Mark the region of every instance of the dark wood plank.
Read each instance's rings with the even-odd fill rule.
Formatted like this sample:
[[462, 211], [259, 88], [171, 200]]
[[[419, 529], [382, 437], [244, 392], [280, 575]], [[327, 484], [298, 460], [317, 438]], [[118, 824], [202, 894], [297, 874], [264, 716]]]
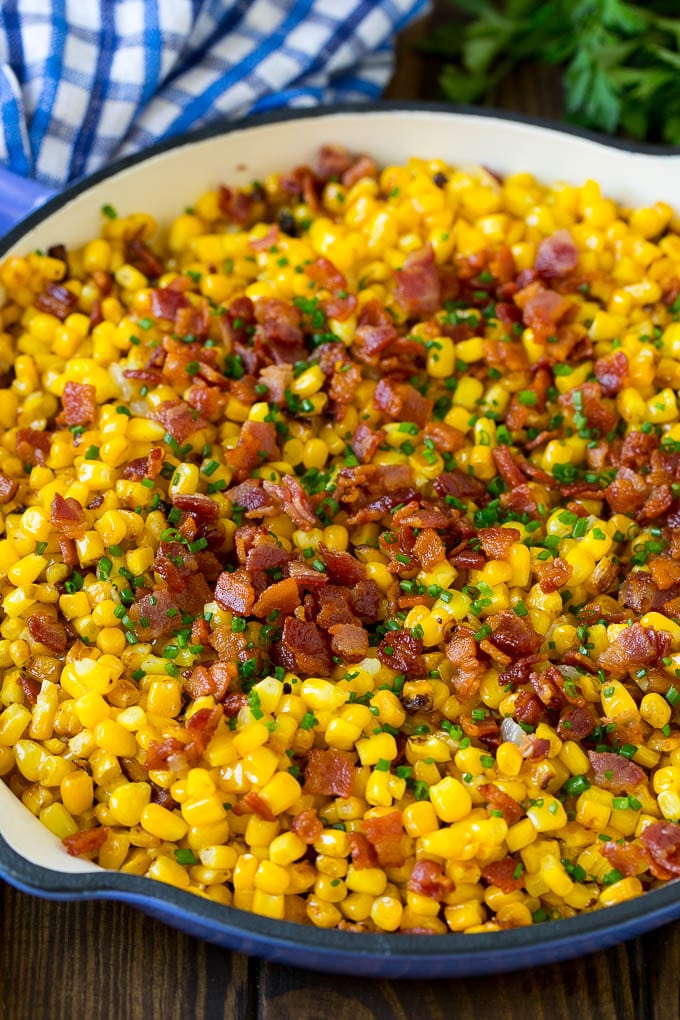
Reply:
[[654, 987], [649, 957], [642, 939], [575, 961], [487, 979], [479, 978], [435, 982], [351, 980], [262, 964], [259, 994], [259, 1020], [328, 1020], [419, 1020], [424, 1017], [440, 1020], [455, 1015], [456, 1020], [476, 1020], [482, 1016], [500, 1020], [653, 1020], [678, 1016], [677, 954], [680, 926], [675, 926], [664, 939], [676, 949], [665, 962], [668, 970], [662, 998], [654, 992], [654, 1009], [648, 991]]
[[239, 954], [232, 954], [184, 935], [124, 905], [111, 903], [54, 903], [27, 896], [0, 883], [0, 1016], [5, 1020], [155, 1020], [186, 1020], [192, 1016], [229, 1020], [253, 1020], [256, 963]]

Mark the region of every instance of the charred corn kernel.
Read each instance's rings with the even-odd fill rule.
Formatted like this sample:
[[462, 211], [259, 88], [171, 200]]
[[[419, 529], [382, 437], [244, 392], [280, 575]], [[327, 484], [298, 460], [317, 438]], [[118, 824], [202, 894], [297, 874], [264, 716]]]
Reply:
[[170, 842], [175, 842], [181, 839], [186, 835], [188, 828], [187, 822], [181, 817], [158, 804], [150, 803], [143, 808], [140, 818], [140, 825], [148, 834]]

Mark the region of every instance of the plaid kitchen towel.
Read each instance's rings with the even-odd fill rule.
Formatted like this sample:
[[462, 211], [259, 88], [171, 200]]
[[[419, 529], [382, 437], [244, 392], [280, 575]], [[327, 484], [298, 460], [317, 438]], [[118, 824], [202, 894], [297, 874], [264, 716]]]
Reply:
[[2, 111], [0, 162], [15, 172], [56, 186], [91, 172], [114, 157], [127, 154], [157, 140], [227, 116], [234, 118], [283, 106], [307, 106], [325, 102], [351, 102], [378, 98], [391, 73], [393, 36], [427, 8], [428, 0], [2, 0], [0, 7], [0, 104]]

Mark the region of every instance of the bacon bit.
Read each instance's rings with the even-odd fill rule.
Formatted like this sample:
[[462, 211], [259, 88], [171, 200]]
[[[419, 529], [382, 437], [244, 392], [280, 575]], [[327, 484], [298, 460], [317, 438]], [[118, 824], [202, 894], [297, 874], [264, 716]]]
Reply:
[[508, 825], [514, 825], [524, 814], [524, 810], [518, 802], [507, 794], [496, 785], [492, 783], [488, 783], [479, 786], [478, 791], [485, 800], [491, 805], [493, 809], [502, 811], [504, 818]]
[[378, 862], [381, 867], [400, 867], [404, 864], [405, 858], [402, 848], [403, 837], [402, 816], [400, 811], [391, 811], [384, 814], [364, 819], [363, 826], [364, 834], [376, 851]]
[[209, 421], [216, 422], [221, 419], [228, 397], [221, 391], [219, 387], [206, 385], [201, 380], [192, 385], [186, 395], [187, 403]]
[[547, 708], [556, 711], [560, 709], [565, 700], [563, 693], [563, 678], [555, 667], [548, 665], [546, 669], [541, 671], [532, 671], [530, 675], [530, 682], [533, 689], [542, 703]]
[[527, 482], [527, 477], [519, 467], [510, 449], [510, 447], [504, 444], [500, 444], [492, 449], [492, 455], [495, 463], [501, 476], [511, 490], [523, 485]]
[[256, 592], [260, 593], [271, 584], [276, 571], [284, 572], [288, 566], [290, 557], [286, 551], [267, 537], [265, 541], [262, 541], [250, 548], [245, 558], [246, 568]]
[[558, 402], [565, 407], [574, 409], [574, 398], [576, 394], [580, 394], [580, 403], [582, 414], [586, 418], [589, 428], [598, 430], [601, 435], [605, 435], [615, 428], [617, 423], [617, 416], [611, 401], [602, 399], [602, 389], [599, 383], [591, 382], [583, 385], [577, 389], [561, 395]]
[[248, 700], [247, 696], [241, 692], [233, 692], [226, 695], [222, 702], [222, 706], [224, 711], [224, 715], [229, 719], [236, 718], [241, 710], [248, 704]]
[[665, 873], [656, 877], [666, 878], [672, 875], [680, 875], [680, 826], [668, 821], [657, 821], [649, 824], [642, 831], [640, 835], [640, 841], [645, 849], [650, 853], [654, 863]]
[[[394, 513], [393, 520], [398, 525], [418, 529], [445, 529], [450, 525], [452, 518], [452, 510], [443, 510], [430, 504], [420, 504], [414, 499]], [[453, 517], [456, 521], [459, 516], [457, 512], [453, 511]]]
[[150, 293], [150, 301], [152, 314], [157, 318], [165, 319], [174, 323], [177, 315], [180, 309], [188, 307], [189, 301], [187, 297], [177, 289], [168, 287], [152, 289]]
[[641, 523], [646, 523], [656, 519], [669, 510], [673, 503], [673, 497], [671, 487], [664, 484], [654, 489], [644, 502], [642, 508], [637, 516], [637, 520]]
[[614, 869], [619, 870], [624, 877], [629, 877], [642, 874], [649, 869], [650, 863], [649, 853], [645, 847], [636, 842], [628, 843], [619, 843], [615, 840], [611, 840], [600, 847], [600, 853], [607, 859]]
[[564, 707], [561, 712], [557, 728], [558, 734], [562, 740], [582, 740], [591, 734], [597, 725], [597, 721], [590, 710], [584, 707], [570, 705]]
[[349, 553], [337, 550], [332, 550], [322, 543], [319, 544], [319, 552], [326, 566], [326, 573], [331, 583], [352, 587], [365, 580], [365, 566]]
[[529, 483], [520, 485], [501, 495], [501, 506], [508, 511], [521, 514], [525, 513], [534, 518], [539, 517], [539, 497], [536, 491], [536, 487]]
[[432, 416], [433, 401], [422, 396], [414, 387], [407, 383], [396, 383], [386, 379], [380, 379], [373, 395], [373, 403], [375, 407], [382, 411], [385, 418], [390, 421], [406, 421], [413, 422], [422, 429]]
[[661, 591], [667, 591], [680, 581], [680, 561], [668, 559], [662, 556], [656, 556], [649, 559], [647, 565], [655, 585]]
[[11, 478], [0, 469], [0, 505], [5, 505], [13, 500], [19, 488], [19, 482]]
[[440, 863], [422, 858], [415, 864], [407, 883], [407, 889], [412, 892], [441, 902], [455, 887], [453, 880], [446, 876]]
[[267, 386], [268, 394], [268, 401], [280, 405], [285, 404], [285, 398], [286, 390], [289, 390], [294, 377], [292, 365], [284, 363], [275, 365], [269, 365], [262, 368], [259, 374], [259, 383]]
[[350, 623], [341, 623], [328, 628], [331, 636], [331, 650], [334, 655], [338, 656], [348, 663], [359, 662], [367, 656], [369, 648], [369, 644], [367, 631], [363, 627]]
[[82, 506], [75, 498], [71, 497], [64, 498], [57, 492], [52, 501], [50, 509], [50, 519], [53, 526], [66, 538], [78, 539], [82, 537], [86, 528], [86, 517]]
[[594, 373], [601, 386], [603, 395], [609, 397], [615, 396], [622, 388], [628, 384], [629, 372], [628, 359], [623, 351], [618, 350], [606, 356], [597, 359], [594, 366]]
[[291, 820], [290, 828], [305, 844], [310, 845], [314, 843], [320, 838], [323, 831], [323, 824], [320, 820], [316, 812], [312, 809], [304, 809]]
[[349, 593], [350, 604], [355, 614], [360, 618], [363, 623], [375, 623], [379, 615], [382, 597], [376, 582], [371, 579], [364, 579], [353, 585]]
[[152, 252], [145, 242], [138, 238], [133, 238], [125, 243], [125, 257], [126, 261], [150, 279], [156, 279], [163, 274], [164, 270], [163, 262]]
[[390, 631], [383, 639], [378, 647], [377, 652], [378, 657], [383, 664], [393, 669], [398, 673], [404, 673], [409, 678], [423, 677], [427, 672], [424, 658], [422, 657], [423, 644], [422, 640], [405, 631]]
[[[545, 287], [539, 281], [535, 280], [514, 295], [515, 304], [522, 310], [524, 325], [533, 329], [537, 342], [545, 343], [548, 337], [554, 333], [558, 325], [574, 308], [574, 302], [553, 290]], [[549, 357], [552, 353], [548, 345], [546, 352]]]
[[244, 796], [237, 807], [245, 806], [264, 820], [270, 822], [276, 822], [276, 817], [269, 806], [260, 795], [257, 791], [252, 790]]
[[650, 627], [643, 627], [639, 622], [635, 622], [619, 634], [614, 642], [608, 646], [598, 659], [598, 666], [616, 675], [622, 675], [630, 668], [636, 669], [640, 666], [658, 664], [669, 653], [671, 641], [670, 634], [664, 631], [658, 631]]
[[193, 699], [212, 695], [216, 702], [221, 702], [229, 690], [232, 680], [236, 679], [238, 672], [235, 662], [214, 662], [210, 667], [202, 666], [195, 667], [191, 672], [189, 679], [184, 682], [184, 691]]
[[343, 273], [328, 259], [324, 257], [319, 257], [306, 268], [306, 274], [322, 288], [330, 293], [330, 297], [322, 299], [322, 306], [326, 315], [330, 318], [345, 320], [355, 309], [358, 301], [354, 295], [347, 292], [347, 281]]
[[520, 541], [520, 532], [513, 528], [493, 527], [483, 528], [478, 531], [478, 536], [485, 554], [492, 559], [505, 559], [508, 555], [513, 544]]
[[278, 243], [280, 236], [279, 228], [276, 224], [272, 224], [267, 232], [262, 237], [249, 239], [248, 246], [254, 251], [260, 252], [269, 250]]
[[573, 572], [573, 567], [559, 556], [551, 560], [547, 561], [538, 565], [537, 571], [539, 576], [539, 583], [542, 591], [547, 594], [554, 592], [565, 586]]
[[297, 582], [290, 577], [273, 584], [262, 593], [252, 608], [252, 613], [256, 616], [266, 619], [273, 611], [278, 611], [279, 617], [288, 616], [300, 605], [300, 598]]
[[429, 571], [437, 564], [443, 561], [446, 557], [446, 549], [443, 541], [436, 531], [431, 528], [424, 528], [418, 535], [415, 541], [413, 549], [413, 555], [417, 558], [424, 570]]
[[431, 439], [434, 446], [439, 452], [454, 453], [458, 451], [464, 447], [466, 443], [466, 438], [464, 433], [460, 430], [443, 422], [431, 421], [425, 425], [424, 432], [425, 438]]
[[341, 180], [342, 185], [347, 188], [351, 187], [360, 180], [367, 177], [376, 177], [378, 172], [376, 164], [371, 157], [364, 155], [360, 155], [342, 175]]
[[225, 452], [225, 458], [230, 466], [234, 469], [235, 475], [239, 480], [243, 480], [254, 468], [269, 460], [275, 460], [280, 456], [276, 440], [276, 430], [273, 423], [247, 420], [242, 425], [236, 447]]
[[[334, 416], [339, 422], [344, 418], [347, 409], [353, 398], [357, 388], [361, 381], [361, 371], [358, 365], [346, 361], [337, 369], [333, 371], [329, 388], [329, 396], [334, 404]], [[357, 430], [356, 434], [364, 427], [362, 423]], [[382, 442], [383, 432], [373, 434], [379, 434]], [[364, 456], [363, 460], [370, 459]], [[356, 456], [361, 456], [358, 452]]]
[[345, 797], [351, 796], [354, 788], [356, 769], [350, 756], [344, 752], [332, 749], [325, 750], [317, 749], [311, 749], [308, 754], [304, 775], [305, 779], [303, 789], [305, 794]]
[[162, 423], [167, 432], [179, 443], [183, 444], [190, 435], [203, 428], [209, 423], [183, 401], [177, 401], [164, 401], [153, 413], [153, 417]]
[[563, 277], [567, 275], [575, 269], [578, 263], [578, 250], [569, 231], [565, 229], [560, 229], [548, 237], [544, 238], [539, 245], [537, 250], [534, 267], [539, 276], [548, 279]]
[[262, 298], [255, 303], [255, 317], [260, 326], [265, 347], [277, 363], [284, 362], [293, 364], [297, 361], [306, 360], [308, 353], [305, 347], [300, 315], [296, 306], [275, 298]]
[[448, 496], [463, 500], [469, 499], [477, 502], [485, 495], [485, 486], [481, 481], [457, 469], [450, 472], [443, 472], [434, 479], [433, 485], [438, 495], [444, 498]]
[[23, 462], [35, 465], [44, 465], [49, 454], [51, 438], [49, 433], [30, 428], [16, 430], [16, 454]]
[[514, 612], [506, 610], [497, 614], [493, 614], [487, 617], [485, 622], [490, 626], [492, 632], [488, 640], [512, 659], [516, 660], [537, 652], [542, 642], [542, 638], [528, 622], [516, 616]]
[[325, 184], [332, 178], [341, 179], [342, 175], [352, 166], [354, 158], [350, 151], [343, 146], [337, 145], [323, 145], [318, 151], [314, 167], [314, 175], [318, 181]]
[[424, 248], [410, 253], [406, 258], [403, 269], [397, 271], [394, 292], [396, 301], [409, 316], [427, 317], [435, 313], [441, 304], [441, 285], [432, 247], [428, 244]]
[[170, 737], [161, 742], [150, 740], [145, 766], [148, 771], [164, 769], [171, 767], [170, 763], [174, 761], [180, 764], [187, 760], [183, 757], [178, 757], [184, 755], [186, 744], [174, 737]]
[[39, 611], [33, 613], [28, 620], [29, 631], [33, 639], [41, 643], [54, 652], [60, 654], [66, 650], [67, 644], [67, 635], [65, 627], [57, 620], [45, 612]]
[[[520, 862], [518, 869], [518, 862], [508, 856], [501, 860], [485, 865], [482, 870], [482, 877], [489, 885], [496, 886], [501, 889], [503, 893], [509, 894], [524, 887], [523, 869]], [[515, 874], [519, 869], [520, 875]]]
[[[21, 688], [28, 703], [35, 706], [41, 687], [41, 683], [37, 680], [30, 677], [24, 673], [20, 673], [18, 677], [18, 683]], [[30, 619], [29, 624], [30, 627]]]
[[550, 742], [545, 739], [537, 738], [534, 734], [527, 735], [520, 748], [521, 754], [526, 760], [541, 761], [548, 757], [550, 750]]
[[349, 603], [350, 592], [344, 588], [330, 584], [318, 592], [317, 598], [319, 610], [315, 618], [318, 625], [325, 630], [329, 630], [333, 627], [345, 624], [352, 624], [357, 622], [353, 611]]
[[616, 794], [619, 794], [634, 789], [646, 780], [645, 771], [637, 765], [621, 755], [611, 752], [598, 752], [589, 750], [587, 754], [594, 772], [596, 784]]
[[97, 408], [95, 387], [89, 384], [83, 384], [67, 380], [62, 396], [63, 411], [56, 418], [57, 424], [65, 424], [69, 426], [76, 426], [85, 425], [95, 421]]
[[284, 475], [279, 484], [266, 480], [262, 483], [266, 493], [282, 506], [283, 510], [298, 527], [306, 531], [317, 526], [318, 521], [314, 513], [310, 498], [298, 480], [293, 475]]
[[172, 501], [174, 506], [196, 519], [197, 522], [204, 524], [213, 523], [217, 521], [219, 514], [217, 504], [209, 496], [197, 493], [191, 494], [180, 494], [173, 495]]
[[106, 841], [109, 833], [108, 827], [101, 826], [91, 829], [77, 832], [63, 838], [62, 842], [70, 856], [78, 857], [95, 852], [101, 848]]
[[398, 338], [398, 334], [392, 318], [388, 314], [382, 304], [376, 300], [369, 300], [360, 311], [352, 345], [353, 352], [358, 359], [366, 364], [377, 365], [380, 354]]
[[520, 690], [517, 694], [514, 702], [513, 711], [514, 718], [518, 721], [530, 725], [535, 726], [542, 720], [544, 713], [544, 706], [540, 699], [533, 692], [525, 690]]
[[350, 441], [350, 446], [357, 457], [362, 463], [366, 463], [371, 460], [378, 447], [385, 437], [385, 432], [382, 430], [377, 431], [370, 428], [369, 426], [362, 422], [357, 427]]
[[454, 673], [451, 679], [455, 691], [458, 696], [466, 700], [472, 698], [477, 693], [485, 667], [477, 658], [478, 650], [473, 631], [466, 627], [458, 626], [452, 630], [451, 635], [446, 645], [446, 655], [454, 667]]
[[223, 714], [223, 709], [221, 705], [216, 705], [215, 707], [200, 709], [192, 715], [185, 725], [191, 739], [186, 749], [198, 759], [204, 752]]
[[363, 833], [357, 832], [349, 833], [350, 853], [353, 865], [357, 871], [367, 868], [375, 868], [378, 864], [378, 857], [375, 849]]
[[222, 608], [227, 609], [244, 616], [250, 614], [255, 601], [255, 592], [248, 573], [245, 569], [238, 569], [232, 573], [224, 572], [218, 577], [215, 590], [215, 599]]
[[329, 676], [331, 669], [331, 658], [324, 633], [315, 623], [301, 620], [290, 616], [285, 619], [281, 640], [274, 649], [274, 654], [279, 658], [279, 663], [294, 672], [310, 676]]
[[34, 304], [39, 310], [55, 316], [63, 321], [74, 309], [77, 305], [78, 299], [74, 293], [61, 284], [49, 282], [41, 293], [34, 298]]

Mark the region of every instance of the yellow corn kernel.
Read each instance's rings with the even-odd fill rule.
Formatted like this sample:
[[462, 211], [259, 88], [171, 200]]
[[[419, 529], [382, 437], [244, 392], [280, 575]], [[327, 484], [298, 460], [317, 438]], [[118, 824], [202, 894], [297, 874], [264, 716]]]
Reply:
[[141, 811], [140, 824], [144, 830], [153, 836], [171, 842], [177, 842], [185, 836], [189, 827], [186, 821], [181, 817], [158, 804], [150, 803]]
[[146, 873], [147, 877], [160, 881], [180, 889], [185, 889], [189, 887], [190, 881], [189, 875], [185, 868], [176, 861], [169, 857], [163, 856], [158, 856], [151, 864]]
[[472, 805], [472, 800], [469, 792], [460, 781], [451, 776], [447, 776], [434, 785], [430, 786], [429, 795], [437, 815], [443, 822], [455, 822], [465, 817], [469, 812]]
[[56, 802], [41, 809], [38, 817], [41, 823], [60, 839], [73, 835], [78, 831], [78, 826], [72, 816], [63, 804]]

